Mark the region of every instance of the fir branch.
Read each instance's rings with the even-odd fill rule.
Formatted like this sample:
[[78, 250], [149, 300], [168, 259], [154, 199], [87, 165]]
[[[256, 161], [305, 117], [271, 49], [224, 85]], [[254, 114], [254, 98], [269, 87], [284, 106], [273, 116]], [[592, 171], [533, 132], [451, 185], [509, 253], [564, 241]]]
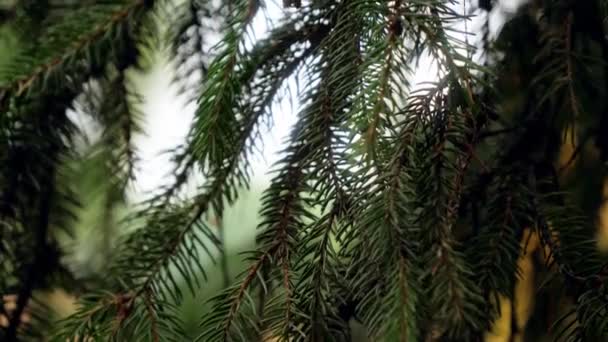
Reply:
[[[605, 280], [605, 266], [597, 253], [594, 241], [588, 237], [591, 228], [589, 220], [575, 207], [570, 204], [564, 192], [560, 190], [559, 184], [554, 177], [544, 178], [553, 166], [537, 166], [536, 193], [533, 204], [536, 211], [538, 228], [543, 246], [548, 247], [551, 252], [551, 258], [556, 265], [559, 272], [563, 278], [566, 291], [572, 295], [577, 302], [576, 311], [576, 317], [579, 327], [571, 330], [569, 324], [564, 326], [566, 316], [557, 320], [554, 324], [564, 333], [569, 330], [567, 340], [581, 340], [586, 337], [604, 339], [608, 332], [605, 328], [603, 322], [596, 319], [595, 315], [605, 309], [608, 304], [598, 293], [605, 291], [603, 284]], [[588, 314], [590, 309], [594, 310], [593, 314]]]
[[378, 74], [378, 92], [375, 99], [371, 104], [372, 105], [371, 122], [365, 133], [366, 148], [369, 158], [375, 159], [376, 140], [378, 139], [378, 130], [381, 125], [381, 121], [387, 120], [387, 118], [381, 119], [381, 115], [386, 111], [390, 111], [390, 108], [384, 108], [388, 105], [384, 101], [391, 100], [390, 106], [396, 107], [395, 100], [391, 98], [392, 91], [387, 88], [392, 87], [407, 86], [407, 82], [406, 78], [402, 78], [395, 81], [392, 80], [393, 69], [395, 65], [399, 65], [400, 60], [394, 61], [398, 58], [397, 54], [400, 47], [399, 35], [402, 34], [401, 1], [397, 0], [390, 5], [390, 15], [387, 21], [387, 35], [383, 53], [379, 55], [387, 59], [381, 63], [384, 64]]
[[[313, 165], [306, 170], [306, 177], [315, 195], [314, 202], [322, 212], [330, 210], [301, 233], [300, 262], [296, 263], [297, 273], [301, 275], [295, 289], [296, 305], [296, 316], [291, 324], [298, 327], [300, 333], [288, 336], [297, 340], [308, 338], [315, 340], [322, 340], [331, 336], [335, 338], [342, 336], [345, 324], [338, 315], [337, 305], [341, 302], [340, 295], [337, 291], [343, 285], [336, 275], [342, 265], [335, 250], [334, 240], [350, 226], [352, 218], [350, 211], [352, 190], [347, 182], [348, 177], [355, 181], [356, 176], [348, 171], [346, 131], [349, 125], [348, 114], [353, 106], [353, 96], [356, 92], [358, 84], [357, 74], [358, 64], [351, 62], [359, 57], [358, 44], [352, 37], [358, 37], [362, 19], [350, 3], [344, 3], [336, 9], [334, 16], [335, 27], [320, 45], [320, 61], [317, 68], [308, 71], [310, 82], [316, 82], [319, 76], [319, 85], [303, 95], [302, 102], [309, 103], [300, 114], [304, 128], [299, 139], [306, 142], [308, 154], [302, 157]], [[315, 163], [322, 158], [325, 163]]]
[[[561, 330], [557, 335], [557, 340], [562, 340], [562, 336], [567, 341], [575, 341], [598, 340], [605, 339], [608, 335], [608, 328], [605, 323], [608, 318], [607, 314], [608, 304], [605, 299], [606, 289], [606, 285], [600, 285], [598, 288], [590, 289], [578, 298], [578, 304], [575, 312], [574, 312], [576, 320], [572, 321], [579, 324], [573, 328], [573, 323], [558, 325]], [[566, 321], [558, 322], [559, 323], [566, 323]]]
[[330, 211], [313, 224], [302, 239], [303, 250], [311, 254], [311, 259], [303, 258], [304, 262], [298, 266], [298, 270], [302, 277], [296, 286], [295, 296], [297, 300], [297, 306], [298, 314], [303, 317], [297, 317], [295, 321], [303, 321], [298, 326], [303, 325], [300, 329], [307, 338], [314, 341], [321, 341], [329, 336], [339, 338], [348, 335], [345, 331], [346, 323], [339, 317], [338, 306], [343, 303], [341, 291], [342, 280], [338, 279], [336, 270], [341, 264], [332, 238], [338, 234], [340, 230], [345, 229], [340, 227], [340, 220], [344, 215], [344, 205], [336, 202]]
[[[122, 8], [111, 4], [96, 7], [94, 12], [92, 8], [86, 9], [94, 14], [97, 10], [103, 13], [111, 12], [101, 21], [95, 15], [88, 16], [89, 21], [83, 19], [81, 10], [73, 14], [78, 17], [80, 27], [76, 28], [75, 23], [68, 20], [58, 25], [50, 30], [44, 40], [48, 46], [37, 46], [38, 52], [32, 53], [37, 59], [28, 62], [20, 61], [28, 67], [24, 70], [22, 65], [18, 66], [16, 70], [5, 76], [3, 81], [4, 85], [0, 89], [0, 95], [13, 94], [17, 96], [35, 91], [40, 87], [48, 86], [48, 82], [50, 78], [72, 66], [75, 61], [83, 56], [86, 51], [98, 45], [104, 44], [109, 34], [126, 21], [142, 15], [153, 5], [150, 0], [137, 0]], [[67, 42], [62, 46], [58, 46], [57, 42]], [[86, 28], [86, 31], [79, 31], [80, 28]], [[58, 37], [56, 42], [52, 37]], [[86, 26], [81, 24], [86, 21]]]
[[160, 342], [160, 339], [157, 324], [156, 318], [154, 317], [155, 313], [155, 311], [152, 305], [151, 299], [151, 295], [148, 291], [144, 296], [144, 300], [146, 309], [148, 313], [148, 317], [150, 317], [151, 333], [153, 342]]
[[[551, 250], [552, 258], [558, 266], [564, 277], [577, 282], [598, 275], [602, 268], [601, 260], [595, 249], [595, 242], [587, 236], [591, 229], [591, 222], [575, 207], [570, 203], [564, 191], [560, 189], [556, 179], [550, 178], [543, 178], [541, 171], [537, 171], [535, 182], [536, 193], [533, 199], [535, 213], [542, 244]], [[580, 259], [584, 254], [584, 260]], [[546, 165], [547, 169], [552, 168]]]
[[[292, 310], [291, 259], [292, 252], [297, 246], [297, 235], [304, 226], [302, 219], [312, 217], [307, 211], [307, 200], [301, 194], [307, 189], [303, 181], [303, 162], [300, 157], [304, 149], [297, 145], [290, 148], [290, 153], [282, 160], [286, 167], [281, 170], [263, 197], [264, 203], [260, 213], [264, 218], [259, 228], [264, 230], [258, 235], [259, 251], [252, 258], [252, 265], [244, 277], [243, 281], [234, 287], [228, 289], [222, 294], [213, 299], [215, 303], [214, 313], [205, 318], [203, 323], [204, 333], [199, 336], [199, 340], [210, 341], [225, 341], [247, 332], [241, 331], [244, 317], [239, 310], [243, 299], [261, 269], [270, 266], [272, 262], [279, 268], [277, 274], [273, 274], [270, 279], [260, 279], [261, 282], [266, 283], [274, 279], [283, 285], [285, 292], [282, 302], [276, 302], [269, 310], [279, 310], [284, 314], [283, 318], [269, 325], [277, 336], [285, 336], [289, 333], [290, 319]], [[259, 329], [248, 323], [249, 329]], [[269, 322], [261, 322], [262, 327]]]
[[[471, 278], [473, 273], [461, 252], [456, 249], [457, 242], [452, 231], [457, 217], [465, 174], [472, 158], [473, 148], [469, 145], [476, 141], [476, 134], [468, 134], [472, 128], [467, 126], [471, 121], [470, 106], [458, 109], [461, 103], [452, 99], [449, 94], [460, 94], [460, 85], [452, 83], [446, 95], [440, 93], [434, 98], [433, 109], [426, 110], [434, 115], [427, 128], [429, 137], [424, 146], [430, 150], [420, 163], [420, 170], [415, 182], [419, 188], [417, 198], [419, 202], [421, 231], [425, 232], [421, 237], [425, 251], [423, 279], [431, 284], [426, 294], [433, 323], [428, 329], [427, 333], [451, 336], [458, 336], [469, 324], [479, 329], [479, 323], [483, 321], [483, 314], [477, 310], [481, 303], [480, 290]], [[473, 139], [469, 142], [465, 140], [468, 135]], [[447, 312], [442, 308], [450, 308]], [[442, 314], [438, 314], [438, 310], [442, 310]], [[444, 331], [435, 329], [443, 329], [449, 327]]]
[[[585, 113], [576, 89], [575, 69], [577, 69], [576, 58], [580, 53], [574, 47], [576, 35], [573, 26], [575, 18], [573, 10], [569, 10], [559, 16], [566, 23], [561, 30], [552, 29], [550, 25], [556, 25], [549, 21], [545, 23], [548, 27], [541, 31], [540, 40], [541, 46], [538, 53], [535, 57], [535, 62], [540, 64], [539, 71], [533, 81], [534, 85], [540, 89], [544, 89], [544, 93], [539, 91], [535, 109], [540, 112], [550, 108], [558, 125], [559, 129], [566, 131], [570, 125], [574, 130], [576, 121], [580, 121]], [[562, 104], [569, 107], [569, 112], [560, 117], [558, 116], [563, 109], [556, 107]], [[558, 95], [559, 101], [555, 101], [553, 97]]]
[[[97, 27], [100, 17], [107, 18], [106, 14], [116, 7], [108, 6], [89, 8], [90, 13], [75, 12], [64, 21], [46, 30], [43, 44], [32, 49], [27, 49], [15, 60], [20, 64], [7, 72], [3, 72], [2, 77], [7, 80], [0, 91], [5, 100], [1, 109], [3, 112], [10, 107], [3, 105], [11, 103], [21, 107], [27, 106], [28, 102], [36, 103], [39, 97], [54, 97], [53, 102], [65, 106], [50, 114], [57, 116], [54, 120], [65, 117], [65, 110], [75, 93], [82, 89], [82, 82], [99, 71], [98, 63], [105, 58], [116, 59], [122, 64], [123, 42], [117, 35], [115, 24], [122, 27], [124, 33], [131, 24], [137, 25], [137, 19], [134, 23], [130, 20], [144, 15], [146, 7], [140, 2], [140, 7], [135, 6], [111, 17], [111, 22]], [[54, 124], [59, 131], [64, 130], [64, 139], [69, 142], [72, 134], [65, 131], [65, 125]], [[46, 265], [48, 274], [53, 272], [52, 266]], [[34, 250], [42, 250], [46, 253], [48, 249], [39, 247]], [[66, 92], [73, 95], [68, 95], [66, 100], [62, 100]], [[54, 217], [57, 214], [57, 208], [53, 208]], [[27, 98], [22, 102], [18, 97]], [[41, 158], [36, 158], [36, 163], [40, 162]], [[76, 45], [71, 45], [74, 41], [78, 41]], [[94, 31], [91, 35], [91, 27]], [[66, 224], [58, 222], [54, 224]], [[52, 260], [44, 260], [48, 263]], [[49, 259], [48, 255], [43, 258]]]
[[[302, 20], [298, 17], [285, 23], [272, 31], [267, 39], [257, 43], [236, 68], [234, 79], [239, 86], [230, 105], [233, 111], [243, 111], [242, 115], [235, 123], [235, 133], [236, 141], [222, 147], [226, 149], [226, 159], [239, 154], [243, 157], [243, 167], [235, 174], [246, 187], [248, 182], [245, 176], [249, 171], [247, 160], [253, 146], [253, 142], [259, 138], [259, 129], [257, 128], [268, 114], [271, 105], [285, 81], [294, 74], [303, 63], [318, 47], [320, 42], [329, 30], [325, 25], [315, 23], [296, 30], [296, 24]], [[197, 162], [212, 179], [213, 173], [225, 168], [225, 163], [218, 161], [206, 164], [193, 155], [194, 142], [192, 142], [177, 156], [176, 181], [158, 199], [170, 199], [188, 181], [188, 175]], [[211, 120], [211, 116], [202, 116], [200, 121]], [[216, 213], [221, 216], [222, 206], [218, 206]], [[197, 133], [207, 135], [216, 130]], [[307, 48], [303, 46], [306, 42], [311, 43]], [[268, 76], [260, 77], [265, 72]], [[210, 121], [209, 125], [216, 125]], [[237, 199], [232, 196], [231, 201]]]
[[314, 45], [305, 50], [303, 54], [292, 61], [283, 64], [285, 69], [280, 73], [276, 79], [270, 79], [268, 93], [258, 98], [259, 102], [255, 102], [250, 105], [250, 112], [247, 116], [246, 123], [241, 132], [236, 146], [233, 146], [235, 152], [224, 162], [222, 167], [215, 170], [215, 172], [205, 194], [196, 199], [197, 207], [190, 223], [186, 225], [184, 232], [209, 209], [211, 203], [213, 203], [215, 212], [221, 213], [223, 207], [222, 202], [225, 195], [224, 186], [234, 182], [229, 178], [234, 177], [232, 173], [235, 172], [237, 165], [240, 161], [243, 154], [246, 153], [248, 143], [252, 137], [252, 132], [254, 128], [279, 89], [284, 80], [288, 78], [295, 70], [310, 54], [317, 47]]
[[[465, 85], [460, 89], [469, 106], [474, 106], [473, 100], [474, 96], [472, 88], [473, 74], [474, 70], [480, 70], [482, 67], [467, 57], [473, 47], [467, 41], [463, 42], [449, 35], [445, 26], [455, 20], [460, 20], [465, 21], [470, 20], [470, 16], [466, 14], [460, 14], [454, 9], [449, 7], [452, 3], [435, 2], [427, 5], [425, 9], [430, 15], [425, 17], [417, 26], [422, 34], [423, 32], [426, 39], [424, 43], [435, 60], [440, 62], [439, 65], [446, 74], [452, 73]], [[466, 56], [458, 51], [464, 49]], [[463, 61], [465, 64], [461, 65]]]
[[180, 323], [175, 319], [176, 309], [169, 303], [160, 301], [150, 293], [143, 295], [140, 302], [130, 293], [113, 294], [105, 293], [94, 293], [81, 298], [79, 310], [75, 313], [75, 317], [70, 317], [60, 322], [60, 329], [51, 337], [51, 341], [58, 341], [74, 340], [78, 341], [92, 339], [109, 338], [114, 341], [128, 340], [133, 341], [154, 341], [154, 340], [178, 342], [184, 340], [184, 333], [178, 327]]
[[239, 87], [235, 72], [243, 53], [241, 46], [244, 42], [250, 24], [257, 12], [259, 5], [257, 0], [241, 0], [236, 4], [234, 12], [229, 19], [227, 32], [217, 48], [222, 51], [215, 59], [209, 68], [207, 85], [199, 100], [199, 107], [196, 114], [196, 118], [190, 136], [193, 153], [202, 167], [207, 167], [207, 164], [218, 165], [230, 152], [224, 149], [233, 143], [231, 139], [234, 135], [234, 129], [238, 127], [235, 109], [235, 96]]
[[[261, 61], [265, 62], [259, 68], [278, 68], [274, 75], [268, 78], [257, 81], [249, 87], [257, 91], [264, 90], [257, 94], [250, 94], [246, 91], [242, 96], [248, 98], [250, 102], [246, 106], [246, 110], [235, 145], [231, 146], [233, 152], [215, 169], [209, 167], [211, 180], [208, 193], [214, 193], [220, 196], [210, 196], [210, 199], [201, 201], [202, 205], [195, 211], [194, 217], [199, 219], [210, 207], [204, 203], [208, 202], [212, 203], [214, 212], [221, 216], [224, 207], [223, 202], [225, 198], [229, 204], [235, 199], [232, 188], [236, 182], [246, 186], [248, 182], [246, 177], [247, 169], [238, 167], [240, 163], [247, 163], [247, 154], [251, 151], [253, 142], [257, 137], [255, 130], [260, 121], [271, 105], [276, 95], [284, 83], [317, 48], [320, 41], [316, 34], [326, 34], [319, 27], [299, 32], [285, 40], [280, 40], [280, 48], [275, 52], [277, 45], [274, 35], [269, 41], [272, 45], [261, 44], [259, 49], [260, 53], [253, 53], [254, 58], [248, 63], [256, 65]], [[311, 45], [296, 56], [287, 51], [300, 40], [309, 40]], [[242, 68], [248, 72], [243, 75], [243, 80], [250, 80], [254, 77], [251, 68]], [[312, 33], [310, 37], [301, 33]]]
[[[148, 227], [138, 230], [129, 236], [117, 252], [119, 256], [113, 265], [110, 274], [118, 274], [126, 277], [118, 281], [120, 285], [113, 288], [111, 293], [104, 293], [92, 298], [84, 298], [78, 311], [66, 319], [57, 330], [56, 339], [69, 338], [83, 334], [105, 336], [105, 329], [111, 329], [116, 336], [128, 335], [130, 330], [137, 331], [148, 328], [141, 333], [145, 335], [158, 333], [158, 324], [162, 323], [164, 332], [178, 340], [183, 333], [179, 328], [179, 324], [162, 312], [172, 305], [164, 298], [169, 295], [175, 303], [183, 296], [176, 280], [174, 273], [183, 275], [190, 286], [192, 281], [198, 281], [194, 274], [200, 271], [205, 276], [200, 259], [199, 248], [209, 252], [208, 247], [198, 234], [203, 232], [209, 239], [214, 237], [207, 226], [200, 222], [189, 223], [198, 230], [180, 230], [176, 228], [187, 224], [189, 210], [189, 206], [170, 208], [162, 206], [157, 213], [148, 208], [144, 213], [154, 216], [155, 220], [146, 222]], [[97, 320], [100, 325], [82, 326], [86, 321]], [[168, 270], [169, 265], [175, 266], [176, 270]], [[107, 313], [97, 316], [100, 309]], [[150, 326], [149, 322], [157, 322], [156, 326]], [[149, 312], [149, 308], [154, 308], [154, 312]], [[97, 306], [97, 310], [90, 309]]]
[[[307, 114], [292, 133], [292, 144], [287, 151], [288, 155], [281, 161], [284, 165], [263, 198], [264, 203], [261, 213], [264, 218], [260, 226], [264, 231], [258, 236], [259, 252], [253, 258], [253, 265], [240, 285], [229, 289], [223, 294], [214, 299], [218, 313], [206, 318], [203, 323], [205, 332], [198, 338], [206, 340], [225, 340], [232, 336], [247, 334], [247, 330], [256, 331], [267, 328], [275, 336], [292, 336], [294, 311], [298, 308], [294, 306], [292, 278], [293, 273], [291, 257], [300, 233], [304, 226], [301, 220], [312, 215], [307, 212], [308, 200], [301, 195], [306, 187], [303, 179], [307, 162], [312, 161], [317, 152], [314, 147], [315, 141], [310, 135], [317, 131], [316, 122], [306, 118], [313, 118], [312, 114]], [[247, 322], [241, 309], [242, 300], [253, 284], [254, 277], [260, 270], [276, 265], [276, 269], [259, 280], [264, 288], [274, 280], [281, 284], [282, 292], [261, 306], [269, 313], [261, 323]], [[306, 50], [314, 52], [321, 39], [311, 39], [312, 47]], [[220, 323], [223, 328], [213, 326]]]
[[420, 329], [415, 320], [415, 312], [419, 310], [418, 301], [421, 289], [417, 280], [420, 270], [417, 269], [418, 259], [415, 255], [418, 245], [415, 239], [418, 233], [417, 224], [412, 220], [415, 194], [411, 184], [414, 173], [414, 153], [412, 149], [419, 134], [422, 122], [418, 117], [421, 98], [413, 94], [405, 111], [410, 114], [398, 125], [399, 133], [388, 141], [394, 145], [393, 154], [382, 174], [372, 174], [374, 181], [361, 190], [370, 196], [365, 199], [366, 207], [356, 216], [355, 229], [347, 236], [345, 249], [352, 260], [351, 282], [352, 296], [360, 301], [357, 309], [366, 325], [371, 336], [389, 336], [394, 339], [403, 341], [420, 338]]
[[408, 189], [408, 172], [402, 169], [400, 157], [389, 167], [390, 173], [385, 176], [378, 176], [378, 185], [365, 189], [377, 194], [369, 200], [368, 209], [362, 212], [355, 230], [361, 233], [350, 238], [356, 241], [348, 244], [354, 259], [351, 268], [362, 270], [351, 280], [355, 298], [360, 298], [359, 310], [372, 336], [389, 336], [402, 341], [418, 338], [417, 328], [413, 319], [413, 310], [416, 306], [417, 288], [414, 251], [416, 245], [412, 238], [415, 234], [417, 228], [406, 218], [411, 217], [411, 199], [412, 189]]
[[479, 287], [483, 290], [487, 303], [487, 326], [481, 330], [486, 331], [499, 315], [498, 295], [513, 298], [513, 290], [519, 272], [517, 263], [521, 253], [520, 243], [522, 227], [530, 226], [531, 222], [530, 216], [531, 210], [529, 205], [531, 194], [524, 179], [526, 172], [517, 167], [513, 167], [502, 171], [506, 174], [498, 175], [496, 179], [484, 190], [484, 194], [478, 196], [479, 200], [488, 197], [486, 209], [482, 209], [479, 225], [473, 238], [466, 242], [466, 252], [476, 272], [475, 277]]
[[[239, 162], [248, 149], [249, 144], [252, 139], [252, 132], [262, 116], [270, 105], [276, 94], [283, 83], [312, 52], [316, 49], [317, 45], [313, 44], [303, 52], [301, 56], [296, 57], [293, 61], [287, 61], [281, 62], [283, 70], [274, 77], [266, 80], [257, 87], [262, 87], [266, 88], [268, 92], [262, 96], [256, 97], [256, 101], [250, 104], [244, 121], [244, 125], [239, 135], [238, 141], [236, 145], [231, 147], [235, 149], [227, 160], [223, 162], [221, 167], [215, 169], [208, 186], [207, 191], [196, 200], [198, 204], [190, 224], [186, 225], [185, 231], [192, 226], [192, 222], [198, 220], [209, 208], [211, 203], [213, 203], [215, 213], [221, 213], [223, 207], [222, 202], [225, 195], [223, 187], [227, 184], [231, 184], [235, 181], [231, 180]], [[277, 55], [272, 54], [273, 58], [265, 58], [261, 60], [268, 60], [268, 67]], [[288, 43], [280, 51], [284, 53], [292, 46]], [[239, 176], [237, 171], [237, 178], [243, 178]], [[233, 199], [228, 197], [229, 200]]]
[[307, 160], [305, 156], [310, 152], [307, 145], [298, 142], [291, 148], [291, 152], [285, 159], [286, 165], [280, 172], [264, 195], [264, 203], [260, 213], [265, 218], [259, 226], [263, 230], [257, 237], [260, 251], [268, 251], [274, 264], [278, 269], [278, 275], [270, 274], [268, 279], [261, 280], [267, 282], [277, 279], [282, 286], [283, 293], [281, 302], [273, 303], [269, 301], [267, 311], [282, 311], [283, 317], [270, 315], [261, 323], [261, 327], [267, 326], [271, 331], [272, 335], [285, 337], [292, 336], [293, 330], [292, 316], [295, 309], [292, 296], [294, 291], [293, 284], [292, 255], [297, 255], [296, 252], [299, 246], [299, 236], [306, 226], [303, 221], [315, 217], [308, 211], [312, 206], [305, 194], [309, 189], [304, 182], [304, 169]]
[[[231, 331], [240, 309], [243, 299], [247, 294], [248, 290], [264, 265], [267, 263], [270, 256], [268, 252], [256, 257], [256, 261], [249, 267], [243, 280], [212, 299], [216, 303], [213, 311], [203, 322], [204, 331], [198, 338], [198, 340], [209, 341], [217, 340], [218, 341], [227, 341], [231, 335]], [[216, 314], [220, 310], [222, 314]], [[222, 313], [226, 310], [226, 315]], [[255, 329], [258, 327], [251, 327]]]

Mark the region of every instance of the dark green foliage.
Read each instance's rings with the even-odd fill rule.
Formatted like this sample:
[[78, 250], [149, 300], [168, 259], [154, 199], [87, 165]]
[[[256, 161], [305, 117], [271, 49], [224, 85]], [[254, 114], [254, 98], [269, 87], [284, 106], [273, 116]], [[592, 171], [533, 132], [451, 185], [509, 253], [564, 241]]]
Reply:
[[[262, 40], [253, 38], [254, 24], [269, 3], [261, 0], [201, 1], [106, 0], [81, 2], [23, 0], [0, 10], [0, 23], [6, 22], [21, 40], [30, 35], [0, 73], [0, 294], [17, 296], [14, 311], [0, 304], [0, 315], [8, 318], [0, 333], [2, 341], [51, 336], [51, 340], [180, 341], [188, 339], [176, 312], [188, 290], [193, 297], [208, 279], [207, 261], [226, 256], [223, 235], [209, 223], [222, 220], [226, 210], [251, 183], [251, 158], [260, 151], [261, 131], [272, 126], [273, 108], [291, 81], [298, 81], [298, 116], [262, 201], [255, 249], [246, 255], [247, 270], [212, 300], [213, 310], [202, 317], [200, 341], [254, 341], [272, 337], [286, 341], [350, 341], [354, 320], [363, 326], [370, 340], [405, 341], [478, 341], [498, 317], [498, 295], [513, 298], [525, 230], [536, 232], [549, 253], [547, 268], [555, 271], [549, 281], [574, 303], [567, 314], [549, 321], [553, 337], [576, 341], [597, 341], [607, 339], [606, 269], [593, 241], [608, 149], [605, 139], [608, 42], [605, 37], [605, 1], [532, 1], [515, 12], [495, 39], [488, 32], [490, 11], [497, 1], [481, 1], [476, 11], [485, 22], [479, 42], [470, 37], [471, 17], [461, 2], [444, 0], [394, 1], [360, 0], [288, 1], [282, 17]], [[186, 142], [173, 152], [174, 181], [137, 206], [131, 206], [126, 197], [138, 160], [133, 137], [141, 131], [140, 98], [129, 79], [131, 69], [143, 69], [151, 48], [165, 47], [178, 68], [176, 81], [198, 106]], [[62, 239], [72, 234], [77, 210], [89, 198], [70, 176], [88, 165], [104, 175], [90, 180], [103, 205], [95, 229], [109, 235], [100, 276], [75, 271]], [[37, 299], [40, 292], [59, 287], [80, 298], [76, 312], [58, 323], [44, 318], [53, 316]], [[435, 82], [411, 85], [418, 63], [427, 58], [437, 65]], [[68, 112], [74, 108], [90, 119], [101, 134], [90, 143]], [[575, 140], [575, 153], [565, 165], [557, 164], [561, 146]], [[196, 175], [204, 177], [201, 185], [185, 196], [185, 188]], [[125, 205], [131, 213], [121, 221], [116, 210]], [[35, 316], [31, 323], [20, 322], [26, 310]], [[578, 170], [583, 176], [563, 175], [564, 169]], [[209, 44], [217, 33], [221, 38], [215, 47]]]
[[[517, 265], [513, 261], [519, 257], [523, 228], [530, 224], [530, 191], [523, 186], [524, 182], [520, 171], [513, 169], [507, 171], [505, 176], [497, 177], [493, 183], [488, 186], [489, 192], [499, 194], [488, 201], [485, 213], [481, 214], [478, 206], [473, 215], [477, 215], [477, 234], [466, 249], [476, 271], [474, 277], [489, 300], [494, 300], [493, 296], [501, 294], [510, 298], [513, 297], [513, 289], [518, 273]], [[496, 293], [490, 293], [489, 289], [496, 291]], [[475, 207], [480, 204], [470, 204]], [[489, 307], [490, 312], [494, 309]]]

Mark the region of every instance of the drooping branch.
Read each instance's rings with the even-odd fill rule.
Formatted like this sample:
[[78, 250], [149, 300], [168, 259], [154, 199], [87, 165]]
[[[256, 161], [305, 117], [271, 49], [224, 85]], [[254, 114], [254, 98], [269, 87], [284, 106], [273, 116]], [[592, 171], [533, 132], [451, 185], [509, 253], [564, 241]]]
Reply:
[[[36, 46], [39, 52], [31, 54], [38, 58], [30, 61], [23, 60], [21, 65], [7, 77], [3, 81], [0, 87], [0, 99], [9, 96], [20, 96], [26, 93], [34, 92], [39, 87], [44, 87], [48, 86], [47, 82], [58, 74], [62, 74], [69, 68], [73, 68], [76, 60], [82, 57], [87, 50], [96, 49], [108, 43], [108, 32], [115, 32], [116, 28], [135, 19], [139, 18], [153, 6], [154, 2], [149, 0], [136, 0], [124, 7], [119, 7], [102, 19], [96, 17], [90, 18], [90, 26], [83, 27], [83, 32], [74, 31], [74, 27], [68, 25], [69, 19], [50, 32], [49, 37], [45, 37], [48, 44], [56, 44], [51, 38], [57, 36], [60, 40], [70, 42], [62, 46]], [[69, 27], [71, 31], [64, 31], [62, 24]], [[83, 78], [89, 75], [78, 75]]]

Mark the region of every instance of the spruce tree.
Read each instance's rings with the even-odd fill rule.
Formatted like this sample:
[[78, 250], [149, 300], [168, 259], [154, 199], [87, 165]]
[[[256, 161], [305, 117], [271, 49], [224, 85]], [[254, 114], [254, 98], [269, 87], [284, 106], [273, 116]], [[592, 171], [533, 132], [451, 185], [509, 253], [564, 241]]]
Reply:
[[[220, 223], [226, 210], [252, 182], [251, 160], [264, 147], [258, 142], [265, 127], [272, 127], [273, 109], [291, 80], [297, 79], [298, 116], [274, 170], [272, 182], [263, 195], [255, 249], [246, 255], [247, 269], [212, 299], [212, 311], [201, 315], [200, 341], [352, 341], [355, 324], [364, 330], [369, 341], [496, 341], [527, 340], [608, 341], [608, 302], [602, 241], [604, 184], [608, 154], [608, 2], [601, 0], [528, 0], [510, 12], [507, 0], [283, 0], [283, 12], [266, 37], [255, 38], [253, 22], [264, 15], [267, 0], [87, 0], [20, 0], [0, 3], [0, 23], [16, 35], [17, 47], [8, 52], [0, 76], [0, 332], [1, 341], [189, 341], [176, 312], [187, 291], [197, 293], [208, 277], [205, 265], [225, 248], [222, 233], [209, 224], [211, 216]], [[197, 110], [184, 145], [170, 152], [175, 163], [172, 182], [141, 203], [130, 203], [126, 195], [138, 158], [133, 138], [145, 113], [138, 110], [139, 96], [130, 81], [129, 71], [146, 68], [151, 50], [166, 49], [179, 69], [175, 82], [193, 95]], [[119, 241], [107, 243], [102, 271], [92, 275], [75, 274], [62, 238], [73, 233], [76, 210], [88, 200], [73, 170], [84, 163], [99, 172], [92, 179], [101, 195], [99, 228]], [[79, 298], [72, 315], [56, 322], [38, 292], [58, 287]], [[74, 110], [87, 117], [100, 132], [93, 147], [83, 143], [83, 130], [71, 114]], [[433, 64], [431, 83], [415, 84], [412, 77], [421, 62]], [[204, 179], [193, 195], [185, 190], [195, 177]], [[119, 221], [116, 212], [126, 206], [130, 214]], [[202, 48], [219, 35], [219, 42], [211, 49]]]

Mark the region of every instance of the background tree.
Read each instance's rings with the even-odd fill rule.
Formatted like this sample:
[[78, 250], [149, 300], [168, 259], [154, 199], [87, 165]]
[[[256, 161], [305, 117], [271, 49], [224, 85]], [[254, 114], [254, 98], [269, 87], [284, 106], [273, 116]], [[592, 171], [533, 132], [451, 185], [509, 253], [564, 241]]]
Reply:
[[[5, 300], [0, 309], [2, 340], [53, 340], [190, 341], [177, 312], [186, 295], [206, 287], [208, 260], [220, 256], [224, 268], [228, 263], [221, 226], [227, 209], [251, 183], [251, 160], [257, 152], [263, 128], [272, 124], [273, 110], [291, 81], [297, 80], [298, 117], [261, 203], [259, 232], [243, 273], [214, 298], [212, 311], [201, 313], [200, 341], [253, 341], [265, 339], [327, 341], [350, 341], [359, 326], [369, 340], [414, 341], [538, 340], [544, 338], [589, 341], [606, 340], [608, 325], [603, 249], [605, 161], [608, 157], [606, 93], [606, 1], [531, 0], [506, 13], [507, 1], [406, 0], [332, 0], [284, 1], [284, 13], [266, 37], [254, 38], [253, 22], [264, 15], [267, 2], [255, 0], [173, 2], [169, 0], [29, 1], [3, 2], [0, 19], [16, 38], [0, 74], [0, 290]], [[132, 138], [140, 129], [139, 95], [131, 83], [132, 73], [151, 65], [150, 50], [166, 48], [178, 66], [177, 81], [198, 106], [186, 143], [171, 152], [175, 165], [172, 182], [140, 203], [130, 203], [125, 191], [135, 175], [138, 154]], [[73, 251], [64, 243], [74, 231], [82, 206], [95, 208], [94, 228], [103, 233], [101, 261], [84, 267], [73, 261]], [[80, 299], [70, 316], [54, 322], [42, 293], [59, 288]], [[435, 81], [419, 85], [410, 83], [421, 61], [432, 64]], [[76, 110], [98, 133], [93, 138], [73, 117]], [[208, 47], [218, 33], [221, 38], [212, 49]], [[203, 178], [192, 194], [192, 180]]]

